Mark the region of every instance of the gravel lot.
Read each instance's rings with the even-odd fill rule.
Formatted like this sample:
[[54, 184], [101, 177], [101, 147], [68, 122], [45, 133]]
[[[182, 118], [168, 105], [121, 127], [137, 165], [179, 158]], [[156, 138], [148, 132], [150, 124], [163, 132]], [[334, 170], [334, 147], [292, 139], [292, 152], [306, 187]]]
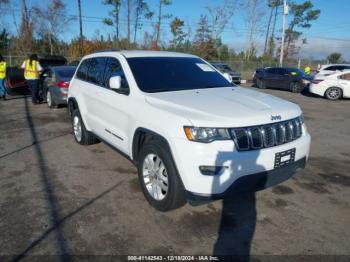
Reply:
[[[28, 261], [38, 257], [31, 255], [138, 255], [143, 254], [152, 255], [169, 254], [184, 255], [239, 254], [246, 257], [264, 255], [343, 255], [344, 262], [350, 255], [350, 173], [350, 100], [332, 102], [319, 98], [275, 90], [263, 91], [298, 103], [303, 109], [308, 129], [312, 137], [311, 155], [306, 169], [293, 178], [279, 186], [253, 194], [243, 195], [234, 199], [216, 202], [196, 207], [188, 205], [172, 212], [160, 213], [151, 208], [145, 200], [139, 186], [135, 167], [126, 159], [103, 143], [86, 147], [75, 144], [65, 107], [50, 111], [45, 104], [33, 106], [29, 98], [17, 97], [0, 103], [0, 257], [0, 261], [21, 258]], [[311, 256], [305, 259], [316, 258]]]

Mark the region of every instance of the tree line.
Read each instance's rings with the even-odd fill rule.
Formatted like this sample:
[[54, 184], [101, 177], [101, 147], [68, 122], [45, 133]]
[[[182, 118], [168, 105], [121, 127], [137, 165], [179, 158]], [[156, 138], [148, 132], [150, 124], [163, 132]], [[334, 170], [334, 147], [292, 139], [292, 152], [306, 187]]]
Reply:
[[[66, 56], [79, 58], [83, 55], [99, 50], [108, 48], [167, 50], [192, 53], [210, 60], [222, 60], [237, 59], [250, 61], [255, 60], [274, 60], [279, 56], [281, 41], [281, 35], [277, 21], [282, 10], [283, 0], [224, 0], [219, 4], [213, 1], [213, 5], [204, 7], [199, 19], [195, 25], [191, 25], [180, 17], [174, 16], [171, 12], [172, 0], [157, 0], [157, 6], [152, 9], [148, 0], [102, 0], [101, 4], [105, 5], [109, 10], [108, 16], [100, 20], [105, 27], [113, 28], [113, 33], [105, 34], [98, 33], [93, 37], [89, 39], [84, 36], [84, 15], [81, 7], [87, 10], [89, 3], [85, 0], [76, 0], [78, 8], [77, 15], [69, 15], [66, 4], [61, 0], [36, 1], [37, 3], [29, 7], [26, 0], [21, 0], [21, 12], [12, 9], [12, 0], [0, 0], [0, 12], [7, 14], [7, 22], [11, 23], [11, 12], [21, 19], [12, 18], [15, 30], [11, 35], [6, 28], [0, 28], [0, 53], [25, 54], [34, 52], [42, 54], [61, 54]], [[285, 59], [294, 59], [298, 56], [301, 46], [307, 43], [307, 39], [303, 36], [303, 29], [310, 29], [313, 23], [320, 15], [320, 10], [315, 8], [311, 0], [300, 3], [289, 1], [289, 21], [285, 35]], [[238, 12], [244, 13], [244, 21], [246, 25], [246, 40], [247, 44], [245, 50], [238, 53], [231, 47], [222, 41], [222, 34], [227, 30], [234, 32], [235, 28], [233, 24]], [[262, 55], [258, 56], [257, 40], [262, 37], [265, 41]], [[69, 41], [64, 40], [64, 35], [67, 30], [77, 33], [75, 38]], [[165, 40], [162, 35], [166, 29], [172, 35]], [[73, 28], [74, 20], [78, 20], [81, 28]], [[149, 25], [150, 30], [145, 30], [145, 24]]]

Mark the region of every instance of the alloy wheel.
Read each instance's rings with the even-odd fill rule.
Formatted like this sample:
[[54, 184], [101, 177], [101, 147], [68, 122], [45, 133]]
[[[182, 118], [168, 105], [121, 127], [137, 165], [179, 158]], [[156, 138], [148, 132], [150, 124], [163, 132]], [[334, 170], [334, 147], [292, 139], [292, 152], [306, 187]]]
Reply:
[[76, 115], [73, 119], [73, 128], [75, 137], [79, 143], [82, 139], [82, 128], [80, 120], [81, 119], [77, 116]]
[[337, 88], [333, 87], [335, 88], [330, 88], [328, 92], [328, 96], [332, 99], [338, 99], [340, 97], [341, 93], [339, 88]]
[[47, 104], [50, 108], [52, 105], [52, 99], [50, 91], [49, 92], [48, 90], [46, 100], [47, 100]]
[[150, 196], [154, 199], [158, 201], [163, 200], [166, 196], [168, 192], [168, 177], [167, 173], [166, 168], [161, 158], [155, 154], [148, 154], [144, 159], [142, 168], [143, 180], [145, 186]]

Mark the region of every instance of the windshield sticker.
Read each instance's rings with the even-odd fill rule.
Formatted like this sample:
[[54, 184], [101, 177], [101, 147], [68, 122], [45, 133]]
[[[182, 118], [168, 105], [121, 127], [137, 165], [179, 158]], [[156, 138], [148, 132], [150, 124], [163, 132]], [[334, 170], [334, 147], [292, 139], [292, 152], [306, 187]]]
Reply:
[[215, 72], [215, 70], [208, 65], [206, 64], [200, 63], [196, 63], [196, 64], [199, 68], [205, 72]]

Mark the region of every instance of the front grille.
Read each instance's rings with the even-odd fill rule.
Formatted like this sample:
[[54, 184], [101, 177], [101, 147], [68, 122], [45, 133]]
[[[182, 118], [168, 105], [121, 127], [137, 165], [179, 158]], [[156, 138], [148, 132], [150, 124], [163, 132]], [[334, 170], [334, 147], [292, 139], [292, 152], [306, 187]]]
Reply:
[[234, 128], [230, 130], [232, 136], [235, 142], [236, 146], [239, 151], [253, 150], [271, 147], [279, 145], [293, 141], [301, 137], [302, 133], [302, 123], [299, 117], [294, 119], [278, 123], [244, 128]]

